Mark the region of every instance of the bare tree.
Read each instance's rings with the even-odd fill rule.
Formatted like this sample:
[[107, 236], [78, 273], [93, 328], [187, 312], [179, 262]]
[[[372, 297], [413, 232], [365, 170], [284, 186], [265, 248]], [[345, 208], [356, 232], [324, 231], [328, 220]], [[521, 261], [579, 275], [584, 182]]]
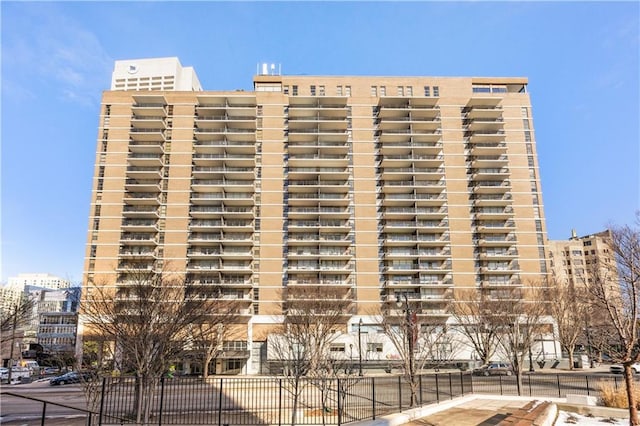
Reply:
[[[404, 300], [396, 300], [398, 306], [394, 307], [392, 303], [384, 306], [382, 314], [379, 320], [383, 332], [390, 340], [399, 354], [402, 365], [403, 375], [411, 390], [410, 407], [415, 406], [418, 400], [419, 382], [418, 374], [428, 360], [435, 360], [442, 356], [436, 349], [443, 344], [448, 344], [450, 338], [446, 324], [446, 318], [439, 321], [433, 319], [429, 321], [423, 316], [419, 300], [415, 300], [404, 295]], [[401, 313], [395, 308], [401, 308]]]
[[556, 323], [558, 332], [557, 337], [560, 344], [564, 350], [568, 353], [570, 370], [574, 370], [574, 355], [576, 347], [579, 341], [584, 335], [586, 322], [584, 321], [588, 316], [589, 306], [572, 285], [559, 282], [553, 278], [549, 284], [549, 310]]
[[34, 300], [23, 293], [18, 301], [12, 304], [7, 311], [3, 311], [0, 317], [0, 344], [10, 342], [10, 350], [8, 368], [8, 383], [11, 383], [16, 334], [17, 330], [29, 324], [32, 318], [34, 304]]
[[517, 292], [513, 294], [513, 298], [496, 301], [495, 312], [496, 320], [500, 322], [501, 326], [498, 333], [498, 346], [512, 362], [512, 369], [516, 377], [518, 396], [522, 391], [522, 373], [525, 357], [529, 352], [537, 336], [547, 332], [548, 323], [547, 319], [548, 309], [547, 296], [542, 289], [531, 286], [518, 297]]
[[493, 299], [488, 298], [480, 290], [465, 290], [457, 292], [456, 300], [452, 305], [452, 316], [455, 322], [454, 327], [465, 337], [466, 344], [472, 348], [480, 359], [484, 366], [489, 363], [495, 352], [498, 342], [498, 333], [501, 327], [501, 322], [496, 320], [495, 311], [497, 302]]
[[184, 353], [190, 327], [194, 324], [204, 323], [209, 320], [210, 304], [208, 299], [200, 297], [197, 293], [188, 291], [185, 281], [178, 276], [168, 273], [156, 273], [150, 270], [132, 269], [124, 274], [120, 283], [115, 287], [88, 283], [81, 309], [88, 340], [96, 340], [103, 343], [103, 347], [113, 348], [116, 365], [123, 371], [134, 371], [136, 376], [136, 420], [147, 422], [150, 415], [150, 405], [155, 387], [172, 362]]
[[631, 365], [640, 361], [640, 341], [638, 319], [640, 312], [640, 228], [640, 212], [637, 212], [635, 227], [627, 225], [618, 227], [614, 227], [610, 230], [609, 249], [612, 258], [592, 265], [590, 272], [591, 280], [589, 287], [592, 298], [593, 308], [602, 312], [607, 318], [612, 331], [607, 351], [615, 362], [620, 362], [623, 366], [629, 409], [630, 425], [638, 426], [640, 422], [634, 390], [635, 385], [632, 374]]
[[344, 328], [345, 323], [353, 308], [342, 289], [315, 287], [291, 289], [284, 295], [284, 320], [280, 330], [272, 334], [268, 339], [269, 351], [283, 364], [286, 388], [293, 398], [291, 418], [292, 426], [296, 423], [301, 394], [305, 384], [302, 378], [306, 376], [321, 390], [323, 407], [326, 407], [328, 391], [327, 380], [333, 372], [335, 366], [330, 356], [330, 346]]

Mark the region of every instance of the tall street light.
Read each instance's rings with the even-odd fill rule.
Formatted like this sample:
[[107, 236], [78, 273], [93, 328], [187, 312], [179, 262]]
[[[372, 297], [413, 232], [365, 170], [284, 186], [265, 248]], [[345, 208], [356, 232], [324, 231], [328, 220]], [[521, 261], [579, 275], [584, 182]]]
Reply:
[[362, 363], [362, 355], [361, 334], [361, 330], [363, 322], [361, 317], [358, 323], [358, 343], [359, 363], [359, 376], [363, 376]]
[[407, 341], [408, 352], [408, 369], [409, 377], [412, 387], [411, 401], [410, 406], [414, 407], [414, 398], [413, 383], [415, 374], [414, 367], [414, 327], [412, 315], [406, 292], [404, 295], [404, 303], [398, 298], [396, 304], [401, 309], [404, 304], [405, 322], [405, 333]]

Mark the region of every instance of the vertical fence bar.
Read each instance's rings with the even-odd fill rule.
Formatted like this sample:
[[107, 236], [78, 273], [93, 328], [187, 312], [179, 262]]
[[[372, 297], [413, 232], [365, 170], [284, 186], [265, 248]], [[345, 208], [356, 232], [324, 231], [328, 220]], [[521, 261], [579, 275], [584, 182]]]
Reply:
[[376, 402], [375, 383], [375, 378], [371, 377], [372, 397], [372, 420], [376, 420]]
[[102, 377], [101, 392], [101, 396], [99, 412], [98, 419], [98, 425], [101, 426], [102, 424], [102, 420], [104, 409], [105, 390], [106, 384], [106, 377]]
[[423, 377], [421, 374], [419, 377], [419, 390], [420, 394], [419, 401], [420, 406], [424, 405], [423, 404], [423, 383], [422, 379]]
[[439, 389], [439, 381], [438, 379], [439, 375], [437, 374], [435, 374], [436, 392], [436, 399], [438, 403], [440, 402]]
[[473, 395], [474, 391], [473, 380], [473, 372], [469, 375], [470, 379], [470, 389], [471, 387], [470, 391]]
[[344, 408], [342, 404], [342, 395], [341, 387], [340, 378], [336, 378], [337, 382], [336, 384], [337, 388], [337, 400], [338, 398], [337, 405], [338, 409], [337, 418], [337, 422], [338, 426], [342, 425], [342, 411]]
[[165, 378], [163, 375], [160, 380], [160, 397], [158, 411], [159, 409], [158, 416], [158, 425], [161, 426], [162, 424], [163, 405], [164, 397], [164, 390]]
[[279, 394], [278, 413], [278, 426], [282, 426], [282, 379], [278, 379], [279, 387]]
[[499, 377], [500, 395], [503, 395], [503, 390], [502, 377], [501, 375], [497, 376]]
[[461, 395], [464, 395], [464, 386], [463, 375], [462, 370], [459, 374], [460, 378], [461, 391]]
[[222, 413], [223, 387], [223, 379], [220, 379], [219, 397], [218, 406], [218, 426], [222, 426]]
[[558, 394], [559, 399], [561, 396], [561, 389], [560, 380], [560, 376], [561, 375], [557, 374], [557, 378]]
[[449, 391], [450, 399], [453, 399], [453, 393], [452, 382], [452, 378], [451, 373], [447, 373], [449, 374]]
[[587, 392], [587, 396], [590, 396], [590, 391], [589, 380], [589, 376], [587, 375], [585, 375], [586, 383]]
[[402, 391], [401, 382], [401, 378], [402, 377], [398, 376], [398, 393], [399, 409], [400, 413], [402, 410]]
[[47, 406], [47, 402], [45, 401], [43, 401], [43, 405], [41, 421], [41, 426], [44, 426], [45, 424], [46, 410]]
[[532, 396], [532, 392], [531, 379], [531, 375], [526, 376], [528, 377], [528, 381], [529, 395]]

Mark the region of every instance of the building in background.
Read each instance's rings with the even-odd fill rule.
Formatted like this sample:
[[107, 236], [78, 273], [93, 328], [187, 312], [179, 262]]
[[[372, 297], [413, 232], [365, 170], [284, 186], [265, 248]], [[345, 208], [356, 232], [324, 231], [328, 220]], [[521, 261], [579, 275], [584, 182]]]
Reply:
[[254, 80], [254, 91], [200, 91], [196, 84], [170, 86], [167, 81], [180, 82], [180, 68], [163, 69], [167, 63], [180, 63], [167, 58], [116, 62], [111, 91], [103, 93], [84, 274], [84, 281], [115, 287], [127, 284], [127, 272], [135, 267], [160, 272], [168, 268], [181, 274], [191, 286], [224, 288], [208, 297], [240, 300], [242, 355], [226, 360], [222, 371], [260, 372], [265, 359], [265, 342], [274, 322], [282, 320], [281, 303], [290, 307], [308, 286], [330, 288], [356, 307], [345, 319], [345, 329], [353, 330], [355, 324], [374, 325], [376, 312], [406, 298], [416, 315], [434, 322], [447, 322], [446, 307], [456, 290], [480, 288], [488, 298], [510, 298], [526, 284], [542, 282], [547, 273], [546, 232], [532, 114], [526, 78], [322, 76], [283, 76], [271, 65], [262, 66]]
[[604, 231], [579, 237], [574, 230], [570, 239], [566, 240], [552, 240], [548, 241], [551, 277], [559, 284], [570, 285], [577, 289], [584, 289], [587, 284], [592, 282], [595, 265], [615, 265], [616, 260], [609, 243], [611, 237], [609, 231]]
[[122, 90], [131, 91], [148, 90], [171, 91], [201, 91], [202, 88], [193, 67], [182, 67], [177, 57], [173, 58], [148, 59], [115, 61], [115, 70], [112, 75], [111, 90], [116, 91]]
[[21, 292], [28, 286], [49, 289], [60, 289], [69, 288], [71, 285], [70, 281], [47, 273], [21, 273], [16, 277], [8, 277], [8, 287], [19, 289]]
[[[30, 319], [19, 325], [16, 329], [11, 331], [14, 336], [10, 341], [3, 339], [2, 350], [2, 358], [5, 363], [10, 357], [15, 361], [21, 359], [41, 359], [45, 357], [56, 357], [69, 358], [74, 355], [77, 332], [77, 318], [81, 289], [77, 287], [70, 287], [68, 281], [49, 274], [19, 274], [18, 277], [9, 277], [9, 284], [1, 289], [2, 293], [2, 315], [10, 315], [18, 304], [26, 300], [30, 300]], [[11, 356], [11, 346], [13, 346], [13, 356]]]

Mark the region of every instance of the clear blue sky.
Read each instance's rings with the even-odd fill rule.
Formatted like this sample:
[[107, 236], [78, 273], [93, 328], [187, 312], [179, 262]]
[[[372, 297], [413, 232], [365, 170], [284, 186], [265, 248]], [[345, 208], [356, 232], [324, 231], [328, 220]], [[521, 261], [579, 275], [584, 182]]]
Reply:
[[631, 223], [639, 206], [639, 16], [639, 2], [498, 3], [480, 2], [451, 3], [437, 2], [272, 3], [180, 2], [68, 2], [22, 3], [0, 2], [2, 17], [1, 179], [1, 281], [22, 272], [49, 272], [80, 283], [86, 239], [101, 91], [109, 88], [114, 59], [178, 56], [184, 66], [194, 66], [206, 90], [251, 89], [257, 61], [281, 62], [283, 74], [481, 76], [524, 76], [529, 78], [549, 238], [567, 238], [574, 227], [580, 235], [599, 231], [609, 223]]

